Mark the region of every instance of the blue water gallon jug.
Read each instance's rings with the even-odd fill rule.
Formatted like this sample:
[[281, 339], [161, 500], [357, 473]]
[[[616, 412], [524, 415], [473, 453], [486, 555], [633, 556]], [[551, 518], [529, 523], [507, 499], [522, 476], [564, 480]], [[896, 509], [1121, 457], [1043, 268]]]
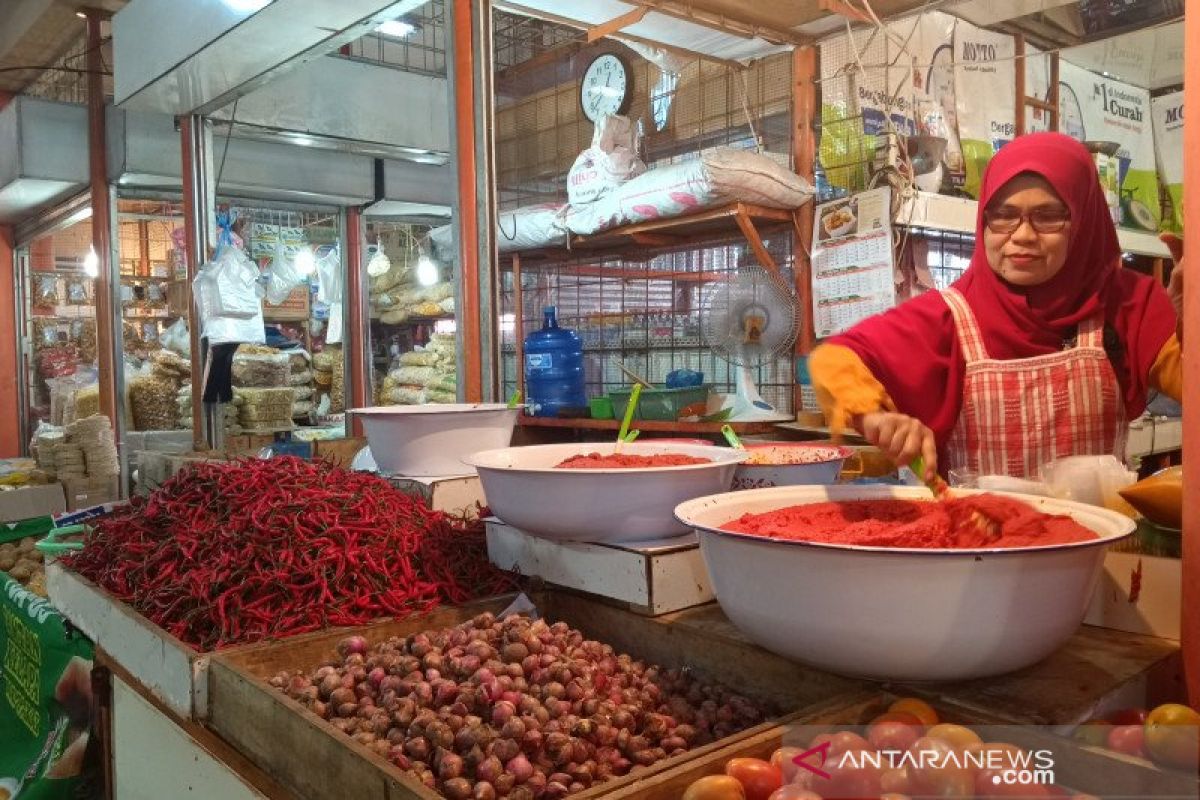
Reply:
[[544, 321], [542, 328], [528, 335], [524, 343], [525, 373], [528, 411], [535, 416], [556, 417], [562, 409], [587, 409], [582, 342], [580, 338], [573, 330], [558, 327], [555, 307], [548, 306], [543, 309]]

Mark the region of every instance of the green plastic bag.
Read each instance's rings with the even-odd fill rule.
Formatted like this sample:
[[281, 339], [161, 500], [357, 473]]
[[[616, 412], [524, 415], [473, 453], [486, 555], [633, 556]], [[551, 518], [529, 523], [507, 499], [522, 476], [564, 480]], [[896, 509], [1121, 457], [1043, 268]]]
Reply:
[[92, 732], [92, 702], [91, 673], [94, 645], [73, 627], [48, 601], [29, 592], [12, 579], [0, 574], [0, 743], [0, 798], [10, 797], [22, 800], [61, 800], [96, 796], [93, 777], [85, 774], [85, 758]]

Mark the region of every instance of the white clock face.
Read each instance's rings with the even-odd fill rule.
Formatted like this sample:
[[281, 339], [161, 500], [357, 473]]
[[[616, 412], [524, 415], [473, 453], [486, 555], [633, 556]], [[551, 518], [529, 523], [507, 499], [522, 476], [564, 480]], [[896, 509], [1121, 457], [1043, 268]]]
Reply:
[[628, 76], [624, 65], [620, 59], [613, 55], [601, 55], [590, 64], [584, 75], [581, 90], [581, 103], [585, 116], [593, 122], [603, 115], [614, 115], [619, 113], [623, 106], [628, 92]]

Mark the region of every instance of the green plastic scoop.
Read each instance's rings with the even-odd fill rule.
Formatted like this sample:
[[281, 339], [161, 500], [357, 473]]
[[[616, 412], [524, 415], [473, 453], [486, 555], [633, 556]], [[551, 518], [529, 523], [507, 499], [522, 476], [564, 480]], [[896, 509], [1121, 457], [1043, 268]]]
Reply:
[[625, 441], [629, 433], [630, 425], [632, 420], [639, 400], [642, 389], [642, 384], [634, 384], [632, 391], [619, 431], [617, 439], [616, 451], [619, 452], [621, 446]]

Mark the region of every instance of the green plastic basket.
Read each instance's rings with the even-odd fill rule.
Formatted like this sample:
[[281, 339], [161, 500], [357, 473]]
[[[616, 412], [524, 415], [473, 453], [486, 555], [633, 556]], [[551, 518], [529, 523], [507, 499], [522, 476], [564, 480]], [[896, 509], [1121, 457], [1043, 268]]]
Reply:
[[[689, 406], [706, 403], [712, 387], [711, 383], [700, 386], [671, 389], [643, 389], [633, 419], [667, 421], [677, 421], [683, 410]], [[614, 416], [618, 419], [623, 418], [632, 393], [631, 389], [608, 392], [613, 404]]]

